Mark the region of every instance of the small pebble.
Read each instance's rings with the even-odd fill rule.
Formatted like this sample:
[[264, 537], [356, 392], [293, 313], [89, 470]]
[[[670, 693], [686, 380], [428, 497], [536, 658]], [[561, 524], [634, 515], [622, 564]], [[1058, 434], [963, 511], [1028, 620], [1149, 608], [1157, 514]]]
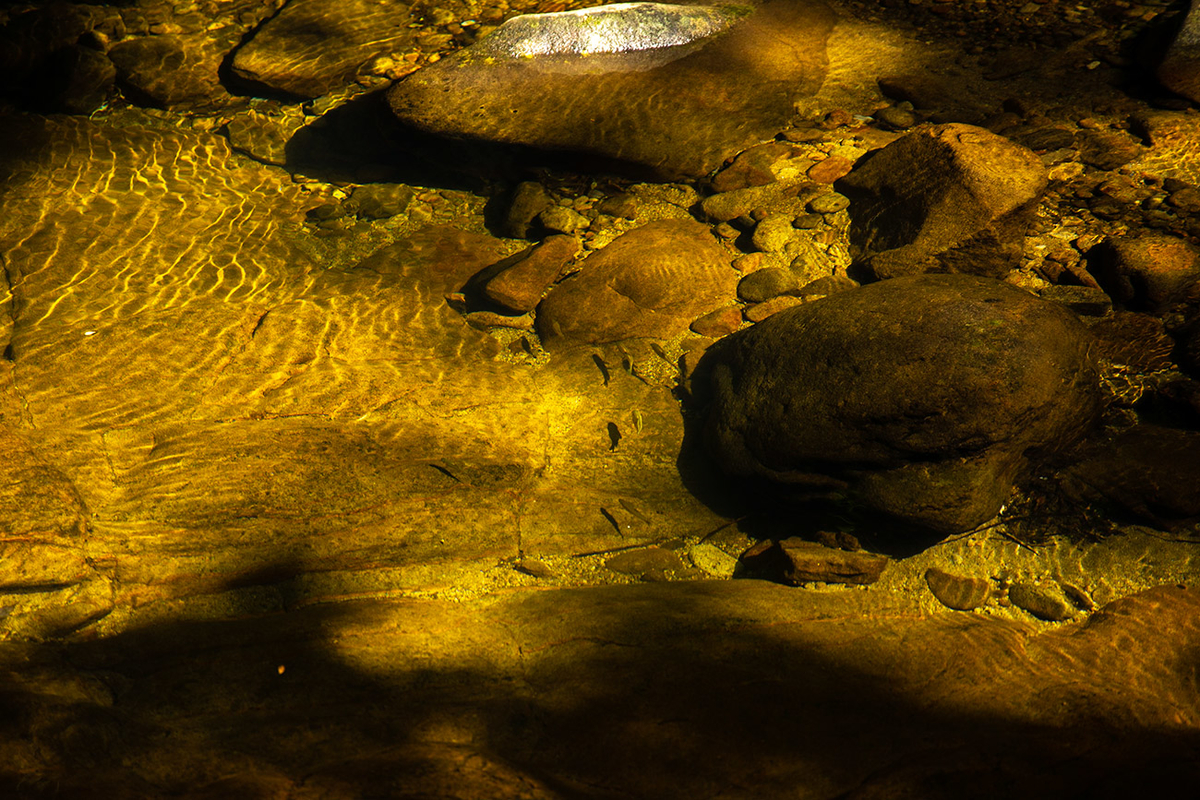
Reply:
[[817, 214], [827, 214], [836, 213], [846, 209], [850, 203], [849, 199], [843, 195], [835, 192], [818, 196], [808, 203], [808, 210]]

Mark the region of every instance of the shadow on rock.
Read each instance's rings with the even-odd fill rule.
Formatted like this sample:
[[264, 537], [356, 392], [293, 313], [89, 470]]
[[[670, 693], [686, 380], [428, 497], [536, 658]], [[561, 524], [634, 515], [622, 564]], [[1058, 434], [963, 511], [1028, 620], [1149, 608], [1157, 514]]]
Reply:
[[647, 178], [649, 173], [613, 160], [573, 153], [546, 151], [532, 148], [464, 139], [452, 139], [423, 132], [401, 122], [389, 111], [382, 91], [359, 96], [302, 127], [288, 141], [285, 148], [287, 169], [322, 179], [357, 183], [394, 182], [437, 188], [479, 191], [488, 189], [492, 183], [512, 183], [549, 170], [580, 174], [614, 175], [629, 178]]
[[[1066, 634], [974, 615], [923, 618], [880, 606], [877, 596], [805, 594], [753, 580], [597, 587], [512, 596], [481, 607], [419, 599], [363, 599], [229, 620], [159, 622], [97, 641], [4, 645], [0, 653], [10, 674], [3, 697], [5, 759], [0, 787], [21, 797], [268, 797], [294, 794], [414, 797], [698, 797], [736, 790], [760, 798], [792, 796], [799, 785], [818, 798], [1075, 796], [1124, 797], [1139, 789], [1187, 785], [1200, 778], [1200, 712], [1191, 680], [1200, 643], [1196, 592], [1159, 588], [1119, 602]], [[1116, 647], [1136, 634], [1139, 648]]]

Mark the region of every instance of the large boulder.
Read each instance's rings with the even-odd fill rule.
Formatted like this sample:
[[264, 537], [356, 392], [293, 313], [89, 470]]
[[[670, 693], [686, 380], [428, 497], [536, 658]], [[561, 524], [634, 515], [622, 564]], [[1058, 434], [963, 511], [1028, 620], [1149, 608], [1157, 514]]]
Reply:
[[1200, 4], [1192, 0], [1190, 8], [1174, 40], [1167, 50], [1157, 68], [1157, 76], [1164, 86], [1174, 92], [1196, 102], [1200, 102]]
[[955, 122], [917, 130], [884, 147], [838, 182], [838, 190], [850, 198], [851, 241], [857, 261], [878, 279], [927, 272], [957, 272], [1000, 277], [1020, 263], [1024, 235], [1035, 206], [1048, 182], [1046, 170], [1034, 152], [987, 130]]
[[759, 5], [693, 6], [638, 3], [550, 14], [526, 15], [509, 20], [491, 35], [396, 84], [388, 95], [392, 109], [404, 122], [436, 134], [572, 151], [633, 163], [668, 178], [705, 175], [744, 148], [776, 134], [794, 114], [794, 101], [819, 89], [826, 69], [825, 43], [835, 17], [824, 3], [769, 0]]
[[582, 272], [556, 286], [538, 307], [537, 324], [539, 333], [545, 343], [568, 341], [604, 344], [633, 338], [671, 339], [685, 333], [693, 320], [727, 303], [736, 290], [737, 274], [730, 265], [731, 255], [715, 241], [708, 227], [689, 220], [660, 220], [629, 231], [584, 261]]
[[711, 454], [732, 475], [763, 477], [813, 493], [854, 497], [869, 508], [938, 532], [966, 531], [990, 519], [1003, 506], [1029, 452], [1051, 450], [1075, 440], [1097, 418], [1099, 384], [1086, 329], [1071, 312], [997, 280], [961, 275], [923, 275], [885, 281], [801, 305], [727, 338], [711, 351], [714, 395], [705, 430]]

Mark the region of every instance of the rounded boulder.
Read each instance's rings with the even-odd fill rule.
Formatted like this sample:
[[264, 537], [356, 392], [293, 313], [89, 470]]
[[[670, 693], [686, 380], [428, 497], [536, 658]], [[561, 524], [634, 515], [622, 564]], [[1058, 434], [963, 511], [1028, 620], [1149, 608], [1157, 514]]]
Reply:
[[1095, 422], [1099, 411], [1098, 379], [1088, 331], [1072, 312], [997, 280], [964, 275], [919, 275], [880, 282], [795, 307], [724, 339], [711, 352], [713, 398], [704, 430], [708, 448], [728, 474], [761, 477], [815, 494], [851, 498], [867, 508], [939, 533], [965, 531], [989, 520], [1000, 510], [1030, 455], [1055, 450], [1074, 441]]

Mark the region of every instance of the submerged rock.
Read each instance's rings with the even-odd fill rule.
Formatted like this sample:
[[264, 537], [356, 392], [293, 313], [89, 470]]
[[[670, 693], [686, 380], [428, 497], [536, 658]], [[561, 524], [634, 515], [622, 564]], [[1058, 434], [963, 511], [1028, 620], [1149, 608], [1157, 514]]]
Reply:
[[411, 45], [410, 12], [408, 4], [373, 0], [307, 0], [288, 3], [235, 52], [231, 62], [231, 72], [243, 80], [295, 96], [309, 98], [323, 95], [353, 79], [373, 57], [392, 52], [402, 52]]
[[729, 266], [730, 254], [715, 242], [707, 227], [689, 220], [660, 220], [629, 231], [584, 261], [582, 272], [555, 287], [539, 306], [537, 319], [538, 331], [547, 345], [558, 339], [599, 344], [633, 338], [669, 339], [684, 333], [694, 319], [727, 303], [734, 290], [738, 274]]
[[1072, 441], [1095, 420], [1098, 409], [1098, 379], [1086, 328], [1067, 310], [998, 281], [961, 275], [927, 275], [889, 280], [803, 304], [725, 339], [712, 350], [714, 397], [706, 425], [707, 446], [725, 471], [736, 476], [757, 476], [791, 486], [803, 496], [851, 497], [867, 508], [940, 533], [969, 530], [993, 517], [1005, 502], [1030, 450], [1049, 450]]
[[393, 111], [406, 123], [437, 134], [572, 151], [641, 165], [664, 177], [704, 176], [738, 151], [779, 131], [794, 113], [794, 100], [819, 89], [826, 68], [825, 43], [835, 17], [824, 3], [769, 1], [760, 5], [699, 6], [627, 3], [577, 11], [515, 17], [489, 36], [396, 84], [387, 95]]
[[1038, 157], [1026, 148], [982, 128], [956, 123], [933, 126], [901, 137], [861, 164], [839, 183], [839, 190], [850, 198], [851, 240], [860, 263], [879, 279], [926, 272], [958, 272], [1001, 277], [1020, 262], [1025, 232], [1034, 206], [1047, 184], [1047, 172]]
[[991, 595], [991, 588], [988, 582], [984, 579], [952, 574], [934, 567], [929, 567], [924, 574], [925, 581], [932, 594], [944, 605], [955, 610], [968, 611], [985, 605]]

